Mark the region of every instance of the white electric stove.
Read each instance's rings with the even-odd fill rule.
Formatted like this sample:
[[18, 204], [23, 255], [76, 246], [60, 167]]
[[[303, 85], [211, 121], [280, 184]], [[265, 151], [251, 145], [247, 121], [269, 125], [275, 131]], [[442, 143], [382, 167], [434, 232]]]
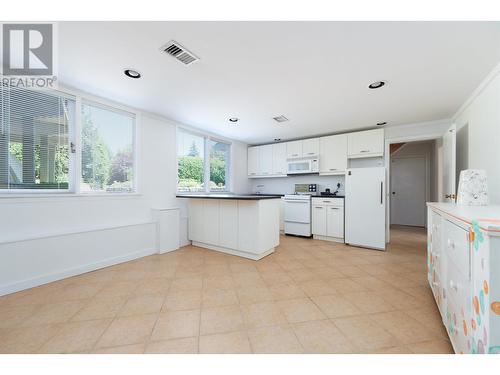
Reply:
[[308, 237], [312, 236], [311, 229], [311, 196], [317, 194], [317, 184], [295, 184], [295, 194], [291, 194], [283, 196], [284, 208], [284, 233], [289, 234]]

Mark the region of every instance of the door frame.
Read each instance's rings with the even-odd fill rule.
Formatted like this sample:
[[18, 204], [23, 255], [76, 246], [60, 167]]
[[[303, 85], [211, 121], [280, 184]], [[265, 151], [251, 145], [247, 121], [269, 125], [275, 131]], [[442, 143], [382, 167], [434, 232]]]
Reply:
[[[431, 140], [436, 140], [442, 138], [444, 133], [438, 132], [440, 133], [432, 133], [419, 135], [403, 136], [399, 137], [387, 138], [384, 140], [385, 144], [384, 151], [386, 156], [384, 159], [384, 164], [386, 172], [386, 186], [390, 186], [390, 166], [391, 160], [390, 149], [390, 145], [395, 143], [424, 141]], [[386, 242], [389, 243], [390, 241], [390, 204], [391, 206], [390, 197], [390, 189], [386, 189], [386, 196], [385, 196], [387, 204], [386, 205]]]
[[[397, 160], [410, 159], [424, 159], [425, 169], [425, 199], [424, 203], [430, 201], [430, 194], [431, 188], [430, 184], [431, 180], [430, 171], [430, 160], [428, 155], [423, 156], [421, 155], [410, 155], [406, 156], [393, 158]], [[388, 199], [389, 209], [391, 209], [392, 199], [392, 181], [390, 178], [390, 172], [389, 174], [388, 186], [390, 191], [388, 193], [389, 198]], [[424, 214], [424, 226], [427, 227], [427, 218]], [[390, 164], [390, 169], [392, 168], [392, 164]], [[391, 212], [389, 212], [389, 216], [391, 216]], [[388, 225], [390, 226], [391, 224], [389, 221]], [[392, 157], [391, 160], [392, 162]]]

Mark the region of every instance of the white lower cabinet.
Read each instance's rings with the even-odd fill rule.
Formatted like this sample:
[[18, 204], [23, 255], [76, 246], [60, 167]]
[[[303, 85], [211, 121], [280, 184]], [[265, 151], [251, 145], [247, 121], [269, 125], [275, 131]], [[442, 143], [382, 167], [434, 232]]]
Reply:
[[344, 237], [344, 198], [312, 198], [312, 233], [314, 238], [342, 242]]
[[188, 237], [194, 245], [256, 260], [261, 258], [273, 252], [275, 247], [279, 245], [280, 209], [281, 200], [279, 198], [273, 199], [248, 200], [240, 199], [211, 199], [193, 198], [189, 200], [189, 226]]
[[[500, 207], [466, 207], [448, 203], [428, 203], [428, 280], [455, 353], [500, 353], [500, 235], [499, 220]], [[489, 219], [476, 219], [482, 216]]]

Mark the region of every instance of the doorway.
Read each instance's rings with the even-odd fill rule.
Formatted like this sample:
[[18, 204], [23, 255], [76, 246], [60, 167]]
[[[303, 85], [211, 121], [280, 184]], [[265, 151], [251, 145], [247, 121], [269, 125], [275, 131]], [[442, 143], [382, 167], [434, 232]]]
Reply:
[[437, 168], [436, 147], [435, 140], [428, 140], [426, 141], [420, 141], [400, 143], [391, 145], [390, 162], [390, 225], [398, 225], [420, 227], [426, 227], [426, 202], [433, 200], [437, 195], [437, 183], [436, 172]]

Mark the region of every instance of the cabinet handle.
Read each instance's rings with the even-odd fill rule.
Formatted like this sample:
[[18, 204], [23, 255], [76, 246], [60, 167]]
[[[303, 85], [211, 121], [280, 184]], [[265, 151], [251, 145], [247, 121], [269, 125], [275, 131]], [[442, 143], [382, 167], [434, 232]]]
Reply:
[[339, 170], [336, 168], [331, 168], [328, 170], [333, 171]]
[[308, 152], [307, 155], [313, 155], [316, 153], [312, 152]]
[[449, 248], [454, 248], [455, 246], [455, 244], [453, 240], [452, 239], [448, 239], [447, 244]]
[[439, 283], [437, 282], [432, 282], [432, 285], [438, 287], [439, 285]]
[[452, 281], [454, 280], [450, 280], [450, 288], [454, 289], [457, 293], [458, 292], [459, 286], [459, 284], [455, 282]]
[[336, 207], [331, 207], [332, 210], [337, 210], [340, 208]]
[[323, 207], [317, 206], [314, 207], [317, 209], [323, 209]]

